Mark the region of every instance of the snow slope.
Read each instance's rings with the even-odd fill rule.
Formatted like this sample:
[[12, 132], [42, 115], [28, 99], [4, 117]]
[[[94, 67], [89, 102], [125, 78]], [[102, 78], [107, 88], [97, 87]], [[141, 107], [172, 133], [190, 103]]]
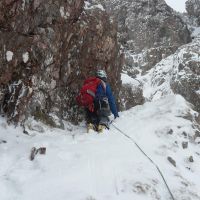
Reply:
[[[87, 134], [84, 125], [78, 127], [67, 124], [65, 126], [66, 130], [52, 129], [47, 127], [43, 127], [44, 133], [29, 131], [29, 135], [22, 134], [22, 128], [16, 128], [7, 125], [3, 118], [0, 119], [0, 200], [7, 200], [83, 200], [153, 200], [157, 199], [162, 200], [170, 200], [170, 196], [164, 183], [160, 175], [155, 167], [140, 151], [132, 141], [125, 137], [111, 125], [110, 131], [106, 130], [103, 134], [97, 134], [94, 132]], [[197, 141], [193, 140], [194, 131], [191, 121], [186, 119], [188, 115], [192, 116], [195, 114], [181, 96], [172, 95], [165, 98], [152, 102], [145, 103], [144, 105], [135, 107], [128, 111], [120, 113], [120, 117], [112, 123], [135, 140], [160, 168], [176, 200], [200, 200], [200, 195], [199, 187], [200, 185], [199, 175], [200, 177], [200, 150]], [[33, 146], [38, 147], [47, 147], [46, 155], [37, 155], [33, 161], [29, 160], [30, 151]], [[176, 168], [168, 161], [167, 157], [173, 158], [176, 162]], [[183, 149], [182, 142], [188, 142], [188, 148]], [[194, 162], [187, 160], [192, 155]]]

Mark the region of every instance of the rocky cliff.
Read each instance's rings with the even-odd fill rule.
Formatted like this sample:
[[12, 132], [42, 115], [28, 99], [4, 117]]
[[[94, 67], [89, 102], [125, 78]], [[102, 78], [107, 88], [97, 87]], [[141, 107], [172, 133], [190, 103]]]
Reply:
[[[118, 0], [105, 1], [101, 0], [104, 4], [107, 9], [114, 15], [118, 23], [119, 29], [119, 41], [124, 48], [126, 53], [126, 64], [127, 70], [132, 71], [131, 68], [136, 67], [141, 68], [143, 72], [148, 70], [161, 60], [171, 54], [175, 52], [178, 47], [191, 41], [191, 37], [186, 25], [178, 15], [166, 4], [164, 0], [126, 0], [122, 1]], [[134, 53], [135, 57], [129, 55]]]
[[[117, 26], [110, 18], [101, 5], [91, 4], [82, 0], [67, 1], [63, 0], [4, 0], [0, 2], [0, 100], [1, 112], [8, 117], [8, 120], [16, 123], [24, 121], [31, 116], [53, 126], [63, 127], [62, 119], [77, 121], [78, 119], [75, 97], [84, 78], [93, 74], [96, 69], [101, 68], [105, 69], [110, 76], [110, 81], [115, 88], [120, 87], [120, 73], [121, 69], [120, 65], [121, 59], [119, 53], [119, 47], [117, 41]], [[118, 90], [114, 91], [117, 97]]]

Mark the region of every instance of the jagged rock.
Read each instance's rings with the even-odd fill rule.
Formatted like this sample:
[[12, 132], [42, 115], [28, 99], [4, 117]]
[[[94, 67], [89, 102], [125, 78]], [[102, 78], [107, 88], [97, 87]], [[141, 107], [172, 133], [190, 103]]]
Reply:
[[135, 80], [131, 83], [126, 83], [122, 84], [122, 86], [119, 95], [119, 101], [120, 101], [119, 105], [121, 105], [120, 110], [126, 110], [137, 105], [142, 105], [144, 103], [143, 88], [142, 84]]
[[183, 149], [189, 148], [188, 147], [188, 142], [182, 142], [182, 145]]
[[194, 17], [196, 18], [196, 22], [199, 26], [200, 24], [200, 0], [190, 0], [186, 1], [186, 7], [187, 13], [188, 13], [190, 17]]
[[167, 157], [168, 161], [175, 167], [176, 167], [176, 162], [173, 158], [169, 157]]
[[[118, 23], [119, 31], [119, 40], [124, 49], [125, 52], [130, 52], [133, 54], [138, 55], [142, 59], [133, 59], [132, 66], [130, 67], [135, 67], [139, 66], [144, 72], [152, 67], [162, 59], [175, 52], [178, 47], [182, 45], [191, 41], [190, 33], [186, 25], [178, 15], [166, 4], [164, 0], [123, 0], [125, 1], [117, 0], [106, 1], [104, 0], [98, 0], [104, 3], [105, 7], [113, 14], [116, 19]], [[129, 61], [125, 62], [130, 66], [130, 60], [129, 56], [125, 56]]]
[[[200, 87], [199, 89], [200, 81], [200, 38], [196, 38], [190, 43], [182, 46], [172, 55], [164, 59], [155, 66], [154, 69], [150, 70], [147, 76], [149, 82], [144, 82], [144, 87], [148, 87], [151, 92], [145, 94], [145, 97], [149, 99], [149, 100], [156, 99], [160, 98], [166, 95], [174, 94], [179, 94], [183, 96], [188, 102], [194, 105], [194, 109], [198, 112], [200, 111]], [[189, 111], [184, 113], [184, 117], [192, 121], [194, 117]]]
[[102, 68], [107, 71], [112, 86], [117, 99], [120, 85], [121, 59], [117, 42], [117, 26], [110, 18], [108, 14], [99, 6], [91, 5], [83, 0], [66, 1], [64, 0], [36, 0], [32, 1], [26, 0], [22, 1], [4, 0], [0, 2], [0, 106], [10, 121], [19, 122], [23, 122], [30, 116], [34, 116], [42, 121], [56, 125], [52, 120], [52, 115], [59, 117], [61, 127], [63, 126], [60, 120], [65, 119], [78, 122], [79, 118], [75, 97], [82, 83], [83, 79], [90, 75], [97, 69]]

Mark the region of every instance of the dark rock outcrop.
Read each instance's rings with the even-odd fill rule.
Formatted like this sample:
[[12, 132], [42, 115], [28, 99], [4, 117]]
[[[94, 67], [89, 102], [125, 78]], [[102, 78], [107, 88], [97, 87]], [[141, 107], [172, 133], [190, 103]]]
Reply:
[[59, 0], [34, 0], [30, 1], [26, 0], [4, 0], [0, 2], [0, 103], [1, 109], [10, 121], [17, 123], [22, 122], [31, 116], [53, 126], [59, 127], [63, 127], [61, 120], [65, 119], [73, 121], [78, 121], [78, 111], [76, 106], [75, 97], [82, 83], [83, 79], [92, 74], [96, 69], [101, 68], [105, 69], [109, 75], [110, 82], [113, 87], [117, 97], [120, 84], [121, 61], [117, 41], [117, 27], [110, 19], [108, 14], [102, 9], [87, 2], [84, 5], [84, 0], [75, 0], [71, 1]]

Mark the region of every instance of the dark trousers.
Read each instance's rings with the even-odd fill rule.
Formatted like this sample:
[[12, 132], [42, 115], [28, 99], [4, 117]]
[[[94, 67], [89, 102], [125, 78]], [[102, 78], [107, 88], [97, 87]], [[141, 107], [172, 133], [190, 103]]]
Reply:
[[110, 110], [109, 105], [107, 99], [102, 99], [104, 100], [95, 100], [94, 103], [94, 112], [92, 112], [88, 109], [86, 107], [86, 121], [87, 123], [91, 123], [95, 125], [96, 126], [100, 125], [98, 124], [106, 125], [104, 126], [109, 127], [109, 123], [110, 119], [109, 121]]

